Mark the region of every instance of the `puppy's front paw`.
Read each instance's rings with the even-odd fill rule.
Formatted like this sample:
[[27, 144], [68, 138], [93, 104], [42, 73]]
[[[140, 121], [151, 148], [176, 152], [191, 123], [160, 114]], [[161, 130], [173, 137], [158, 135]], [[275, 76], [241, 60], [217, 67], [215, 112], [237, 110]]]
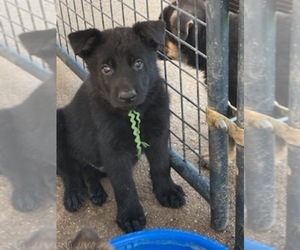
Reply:
[[12, 203], [15, 209], [24, 212], [32, 211], [36, 209], [41, 206], [45, 199], [46, 194], [44, 193], [42, 188], [37, 189], [31, 188], [18, 188], [14, 190], [12, 198]]
[[90, 199], [94, 205], [102, 206], [105, 202], [108, 196], [107, 194], [101, 185], [100, 184], [98, 185], [94, 185], [90, 187], [88, 192]]
[[173, 184], [168, 187], [161, 187], [156, 189], [155, 192], [157, 198], [161, 205], [166, 206], [164, 207], [179, 208], [185, 204], [185, 194], [182, 188], [179, 186], [175, 184]]
[[117, 209], [119, 210], [117, 218], [117, 223], [119, 226], [124, 232], [128, 233], [143, 230], [146, 224], [146, 218], [144, 214], [143, 210], [141, 206], [140, 206], [134, 209], [124, 209], [124, 210], [121, 208]]
[[64, 205], [67, 210], [71, 212], [74, 212], [79, 210], [82, 206], [83, 205], [86, 198], [86, 194], [85, 189], [81, 188], [70, 188], [66, 190], [65, 189], [64, 198]]

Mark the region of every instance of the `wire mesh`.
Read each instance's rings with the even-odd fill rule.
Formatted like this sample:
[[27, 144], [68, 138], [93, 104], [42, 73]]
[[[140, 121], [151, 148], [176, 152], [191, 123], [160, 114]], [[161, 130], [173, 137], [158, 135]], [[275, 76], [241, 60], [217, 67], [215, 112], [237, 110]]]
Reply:
[[44, 30], [54, 28], [56, 24], [52, 21], [55, 20], [55, 7], [54, 0], [35, 0], [31, 1], [27, 0], [4, 0], [0, 6], [1, 6], [0, 16], [1, 20], [0, 25], [1, 46], [7, 50], [11, 50], [21, 55], [28, 57], [31, 61], [35, 61], [41, 63], [40, 59], [30, 57], [27, 52], [22, 45], [18, 36], [23, 33], [32, 31], [37, 30]]

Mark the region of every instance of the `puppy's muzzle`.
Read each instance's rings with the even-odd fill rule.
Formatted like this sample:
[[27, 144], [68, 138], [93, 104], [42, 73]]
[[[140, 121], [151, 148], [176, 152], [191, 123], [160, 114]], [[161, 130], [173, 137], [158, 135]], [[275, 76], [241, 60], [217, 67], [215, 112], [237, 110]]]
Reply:
[[129, 103], [134, 102], [137, 98], [137, 94], [135, 90], [133, 89], [129, 91], [121, 91], [118, 95], [118, 99], [119, 97], [120, 102], [125, 103]]

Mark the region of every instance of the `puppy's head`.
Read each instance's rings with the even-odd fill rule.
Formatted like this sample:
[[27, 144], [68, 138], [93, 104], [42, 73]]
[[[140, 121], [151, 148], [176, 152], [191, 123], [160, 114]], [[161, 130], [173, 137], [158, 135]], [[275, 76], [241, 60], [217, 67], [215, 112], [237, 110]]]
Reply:
[[69, 34], [70, 42], [75, 54], [83, 58], [90, 72], [91, 83], [94, 94], [100, 96], [106, 100], [115, 108], [126, 110], [132, 109], [144, 102], [147, 96], [149, 91], [159, 77], [158, 71], [156, 65], [158, 44], [164, 44], [164, 23], [160, 21], [137, 22], [132, 28], [118, 28], [102, 31], [95, 29], [90, 29]]

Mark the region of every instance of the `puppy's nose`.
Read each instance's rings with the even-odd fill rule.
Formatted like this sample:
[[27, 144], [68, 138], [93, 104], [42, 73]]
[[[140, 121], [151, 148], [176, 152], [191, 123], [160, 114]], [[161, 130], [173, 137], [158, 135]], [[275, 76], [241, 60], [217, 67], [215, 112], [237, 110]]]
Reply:
[[121, 102], [128, 103], [132, 102], [136, 99], [137, 95], [136, 91], [133, 89], [129, 91], [121, 91], [118, 96], [118, 98], [119, 98]]

